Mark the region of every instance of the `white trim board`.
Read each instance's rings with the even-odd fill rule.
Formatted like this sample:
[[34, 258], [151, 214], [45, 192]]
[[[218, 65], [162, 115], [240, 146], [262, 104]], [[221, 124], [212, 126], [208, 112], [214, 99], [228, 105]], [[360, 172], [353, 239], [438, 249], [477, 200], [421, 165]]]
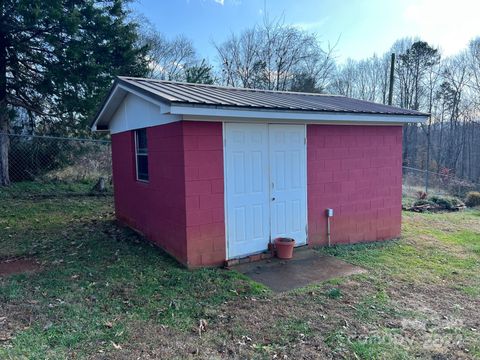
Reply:
[[365, 125], [398, 126], [402, 126], [406, 123], [402, 122], [383, 122], [361, 121], [363, 122], [355, 121], [343, 121], [321, 120], [315, 120], [317, 121], [309, 120], [276, 119], [254, 118], [224, 118], [216, 117], [194, 116], [182, 116], [182, 121], [193, 121], [214, 122], [231, 123], [229, 122], [244, 123], [257, 123], [280, 124], [290, 124], [294, 125], [303, 124], [307, 125], [310, 124], [333, 125]]
[[337, 123], [341, 122], [377, 124], [382, 123], [388, 124], [389, 123], [399, 124], [423, 122], [427, 120], [428, 117], [417, 116], [413, 115], [396, 115], [374, 114], [346, 113], [310, 112], [277, 111], [265, 110], [253, 110], [198, 107], [171, 105], [170, 110], [171, 114], [179, 114], [183, 115], [184, 120], [203, 120], [214, 121], [214, 118], [224, 121], [233, 121], [237, 122], [241, 119], [250, 119], [280, 120], [285, 121], [292, 120], [302, 122], [310, 122], [315, 123], [326, 122]]

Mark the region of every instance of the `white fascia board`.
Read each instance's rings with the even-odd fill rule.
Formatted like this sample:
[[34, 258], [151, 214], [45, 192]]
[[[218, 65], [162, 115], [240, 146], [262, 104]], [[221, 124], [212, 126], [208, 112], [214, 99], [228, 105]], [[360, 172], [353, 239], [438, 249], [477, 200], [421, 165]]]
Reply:
[[322, 112], [297, 112], [284, 110], [280, 111], [250, 109], [239, 109], [212, 107], [200, 107], [176, 105], [172, 104], [170, 107], [171, 114], [176, 114], [183, 115], [185, 120], [202, 120], [213, 121], [217, 120], [228, 121], [237, 121], [241, 119], [273, 120], [284, 121], [320, 123], [347, 123], [392, 124], [421, 123], [425, 122], [429, 116], [401, 115], [367, 114]]
[[[120, 91], [117, 85], [108, 98], [104, 103], [103, 106], [97, 116], [91, 128], [92, 131], [97, 131], [97, 125], [106, 115], [106, 113], [110, 113], [110, 118], [116, 111], [116, 110], [123, 100], [127, 93], [124, 91]], [[116, 108], [112, 109], [112, 103], [113, 99], [119, 99], [118, 104], [114, 107]]]

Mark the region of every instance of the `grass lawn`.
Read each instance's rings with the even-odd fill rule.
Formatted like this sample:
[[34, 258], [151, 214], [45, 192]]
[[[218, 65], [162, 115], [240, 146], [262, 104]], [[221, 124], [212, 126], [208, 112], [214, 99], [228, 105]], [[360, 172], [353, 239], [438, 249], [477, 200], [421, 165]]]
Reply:
[[133, 232], [115, 224], [111, 196], [35, 196], [28, 198], [5, 192], [0, 194], [0, 259], [23, 257], [36, 259], [43, 266], [39, 272], [0, 277], [0, 358], [62, 359], [67, 358], [110, 358], [114, 359], [149, 358], [320, 358], [402, 359], [417, 358], [480, 358], [480, 211], [443, 214], [422, 214], [404, 213], [403, 239], [383, 243], [337, 247], [317, 250], [367, 268], [368, 273], [344, 279], [337, 279], [284, 294], [275, 294], [233, 271], [210, 269], [191, 271], [182, 268], [159, 250], [146, 243]]

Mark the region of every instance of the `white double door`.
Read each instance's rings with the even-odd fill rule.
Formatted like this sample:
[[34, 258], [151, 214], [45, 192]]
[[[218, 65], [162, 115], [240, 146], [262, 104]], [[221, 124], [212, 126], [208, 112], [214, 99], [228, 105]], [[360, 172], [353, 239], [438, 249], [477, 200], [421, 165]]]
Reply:
[[266, 250], [271, 239], [279, 237], [289, 237], [295, 239], [297, 245], [306, 244], [307, 235], [306, 190], [306, 127], [301, 125], [254, 124], [248, 123], [225, 123], [224, 131], [225, 141], [225, 171], [227, 250], [229, 259], [245, 256]]

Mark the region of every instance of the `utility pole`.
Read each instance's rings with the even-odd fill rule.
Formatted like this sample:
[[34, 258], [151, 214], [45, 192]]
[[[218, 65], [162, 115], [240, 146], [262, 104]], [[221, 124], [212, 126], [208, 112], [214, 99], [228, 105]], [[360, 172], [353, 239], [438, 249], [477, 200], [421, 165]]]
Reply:
[[389, 90], [388, 101], [388, 105], [392, 105], [393, 99], [393, 91], [394, 79], [395, 59], [395, 53], [392, 53], [391, 56], [390, 76], [389, 81]]

